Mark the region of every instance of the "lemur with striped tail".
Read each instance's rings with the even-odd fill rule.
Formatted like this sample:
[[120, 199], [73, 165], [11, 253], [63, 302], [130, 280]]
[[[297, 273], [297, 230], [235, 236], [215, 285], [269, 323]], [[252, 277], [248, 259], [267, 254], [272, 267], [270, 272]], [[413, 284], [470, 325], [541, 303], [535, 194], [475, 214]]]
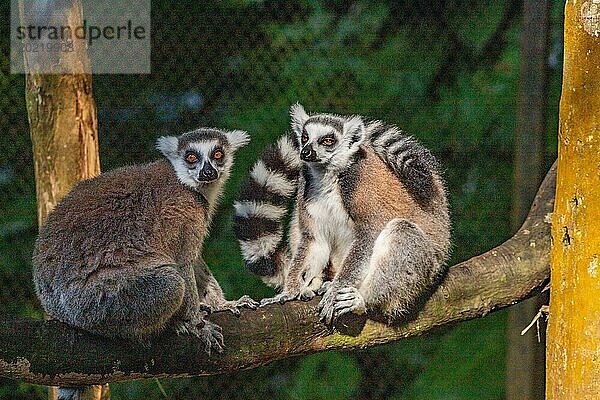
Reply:
[[[291, 107], [291, 133], [280, 138], [275, 145], [268, 147], [254, 166], [237, 202], [234, 227], [247, 267], [269, 284], [281, 288], [281, 293], [272, 298], [263, 300], [262, 305], [299, 298], [307, 301], [319, 293], [324, 295], [320, 303], [320, 319], [330, 324], [342, 315], [350, 312], [361, 314], [370, 309], [377, 309], [391, 318], [407, 314], [444, 273], [450, 245], [450, 222], [444, 184], [434, 156], [413, 138], [397, 128], [378, 121], [366, 122], [359, 116], [348, 117], [329, 114], [307, 114], [300, 104]], [[286, 245], [284, 238], [284, 221], [288, 202], [295, 194], [295, 201]]]

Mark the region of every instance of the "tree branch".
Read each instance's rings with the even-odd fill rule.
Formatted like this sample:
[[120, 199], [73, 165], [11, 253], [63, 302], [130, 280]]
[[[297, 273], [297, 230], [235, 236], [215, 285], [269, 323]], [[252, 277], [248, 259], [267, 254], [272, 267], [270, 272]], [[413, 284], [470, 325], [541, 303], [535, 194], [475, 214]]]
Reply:
[[540, 290], [549, 278], [550, 216], [553, 209], [556, 169], [554, 165], [541, 185], [526, 222], [515, 236], [499, 246], [483, 254], [451, 267], [438, 288], [424, 304], [422, 309], [410, 320], [390, 325], [371, 319], [352, 316], [333, 332], [318, 321], [317, 305], [318, 299], [305, 303], [297, 301], [265, 307], [255, 311], [244, 310], [239, 318], [225, 312], [215, 314], [210, 317], [223, 328], [227, 348], [223, 354], [206, 357], [198, 341], [189, 336], [164, 335], [147, 346], [97, 337], [55, 321], [37, 321], [4, 317], [0, 321], [0, 375], [28, 382], [51, 385], [86, 385], [153, 377], [176, 377], [214, 374], [259, 366], [278, 359], [333, 349], [365, 348], [424, 333], [436, 327], [479, 317], [522, 300]]

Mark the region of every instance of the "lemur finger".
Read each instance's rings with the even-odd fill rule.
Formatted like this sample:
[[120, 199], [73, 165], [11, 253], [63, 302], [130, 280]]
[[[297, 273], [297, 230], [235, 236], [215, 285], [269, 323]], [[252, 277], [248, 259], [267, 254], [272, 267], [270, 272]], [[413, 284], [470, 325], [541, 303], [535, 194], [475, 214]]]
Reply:
[[335, 298], [336, 302], [337, 301], [354, 300], [357, 297], [355, 293], [340, 293], [339, 291]]
[[344, 308], [336, 310], [334, 314], [335, 319], [339, 318], [340, 316], [344, 315], [353, 311], [352, 308], [348, 307], [349, 308]]
[[294, 297], [289, 295], [285, 294], [282, 293], [270, 298], [262, 299], [260, 302], [260, 307], [276, 303], [283, 304], [288, 301], [293, 300], [294, 300]]
[[337, 290], [338, 295], [339, 294], [357, 293], [358, 291], [356, 288], [352, 287], [344, 287]]
[[214, 333], [216, 334], [210, 336], [211, 348], [216, 350], [218, 353], [222, 353], [224, 351], [224, 347], [223, 336], [217, 333]]
[[260, 303], [254, 300], [249, 296], [248, 295], [244, 295], [237, 301], [238, 307], [246, 307], [252, 309], [256, 309], [260, 304]]
[[177, 334], [178, 335], [185, 334], [189, 334], [189, 333], [186, 326], [183, 324], [179, 326], [175, 329], [175, 331]]
[[208, 337], [204, 336], [203, 337], [199, 337], [201, 338], [205, 353], [209, 356], [211, 355], [211, 345], [210, 340]]
[[331, 306], [328, 312], [326, 320], [327, 324], [331, 325], [334, 321], [334, 310]]
[[345, 301], [340, 301], [335, 303], [333, 307], [333, 308], [335, 311], [347, 308], [350, 310], [351, 310], [353, 305], [355, 305], [355, 301], [353, 300], [347, 300]]
[[334, 308], [330, 305], [328, 305], [324, 307], [323, 308], [320, 314], [320, 320], [326, 324], [329, 325], [331, 324], [333, 317]]
[[241, 312], [237, 306], [234, 306], [227, 308], [228, 311], [232, 313], [232, 314], [236, 316], [240, 316], [241, 314]]
[[263, 307], [268, 305], [273, 304], [278, 302], [278, 299], [274, 298], [266, 298], [260, 300], [260, 307]]

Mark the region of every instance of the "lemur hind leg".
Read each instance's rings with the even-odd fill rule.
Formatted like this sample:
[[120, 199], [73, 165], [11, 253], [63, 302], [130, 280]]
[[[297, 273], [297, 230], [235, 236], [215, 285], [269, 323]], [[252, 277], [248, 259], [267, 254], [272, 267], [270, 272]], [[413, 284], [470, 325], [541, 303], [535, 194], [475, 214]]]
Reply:
[[[223, 350], [224, 346], [224, 340], [221, 328], [217, 325], [205, 319], [207, 312], [203, 309], [201, 300], [207, 296], [207, 293], [211, 294], [215, 289], [206, 285], [203, 292], [199, 291], [201, 281], [208, 282], [208, 278], [213, 276], [207, 268], [206, 270], [211, 275], [205, 275], [194, 266], [189, 265], [178, 267], [181, 274], [185, 281], [186, 286], [186, 290], [182, 305], [178, 313], [174, 315], [174, 321], [175, 329], [178, 334], [184, 333], [193, 335], [197, 337], [201, 340], [205, 352], [210, 355], [213, 349], [220, 354]], [[222, 292], [217, 283], [218, 292], [222, 297]]]
[[271, 298], [261, 300], [261, 306], [276, 303], [283, 303], [290, 300], [294, 300], [299, 298], [305, 301], [309, 300], [315, 296], [317, 291], [321, 286], [323, 282], [322, 278], [324, 270], [326, 269], [329, 261], [330, 249], [327, 244], [315, 239], [311, 236], [306, 235], [302, 238], [296, 255], [292, 261], [291, 267], [285, 280], [285, 288], [283, 292]]
[[377, 232], [359, 229], [352, 244], [352, 245], [339, 270], [332, 281], [326, 282], [319, 288], [318, 293], [324, 295], [319, 304], [320, 312], [320, 320], [328, 324], [330, 324], [339, 314], [340, 307], [350, 308], [347, 312], [353, 311], [357, 313], [364, 313], [365, 307], [358, 301], [353, 305], [349, 303], [353, 300], [350, 296], [359, 287], [366, 272], [367, 268], [374, 244], [377, 238]]
[[102, 272], [88, 279], [85, 285], [62, 289], [66, 295], [60, 296], [56, 312], [52, 312], [54, 307], [49, 307], [51, 314], [61, 320], [90, 331], [107, 336], [119, 336], [134, 339], [145, 339], [163, 328], [172, 317], [181, 309], [186, 293], [186, 285], [176, 266], [165, 265], [153, 267], [138, 268], [113, 274], [110, 270], [106, 273]]
[[390, 317], [395, 317], [408, 314], [424, 295], [439, 276], [443, 268], [443, 264], [435, 253], [435, 247], [421, 229], [411, 222], [403, 219], [394, 219], [388, 223], [379, 236], [375, 244], [367, 272], [359, 288], [359, 292], [364, 299], [368, 309], [378, 307], [382, 312]]
[[438, 275], [442, 265], [434, 255], [433, 247], [421, 229], [414, 224], [404, 219], [394, 219], [388, 223], [378, 236], [373, 246], [373, 250], [361, 280], [357, 285], [337, 287], [334, 293], [328, 293], [331, 299], [331, 306], [323, 316], [326, 322], [330, 323], [340, 316], [350, 312], [360, 314], [369, 309], [379, 308], [383, 313], [391, 317], [407, 314]]

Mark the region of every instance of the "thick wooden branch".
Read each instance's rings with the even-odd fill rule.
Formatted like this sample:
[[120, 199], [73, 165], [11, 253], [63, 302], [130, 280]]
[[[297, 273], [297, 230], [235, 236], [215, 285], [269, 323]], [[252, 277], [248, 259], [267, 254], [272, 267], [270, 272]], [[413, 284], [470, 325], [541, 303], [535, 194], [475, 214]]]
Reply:
[[206, 357], [198, 341], [191, 337], [166, 334], [147, 346], [97, 337], [54, 321], [39, 321], [4, 318], [0, 320], [0, 375], [33, 383], [52, 385], [86, 385], [153, 377], [208, 375], [260, 366], [269, 362], [287, 357], [334, 349], [364, 348], [424, 333], [436, 327], [483, 316], [490, 312], [513, 304], [535, 293], [547, 282], [549, 275], [550, 217], [553, 207], [556, 171], [554, 165], [541, 186], [528, 217], [522, 228], [510, 239], [501, 245], [481, 255], [451, 267], [445, 279], [424, 305], [420, 312], [409, 321], [400, 322], [391, 326], [373, 319], [352, 317], [332, 331], [318, 321], [317, 299], [306, 303], [298, 301], [265, 307], [255, 311], [245, 310], [239, 318], [229, 313], [216, 313], [210, 319], [223, 327], [227, 348], [223, 354]]

